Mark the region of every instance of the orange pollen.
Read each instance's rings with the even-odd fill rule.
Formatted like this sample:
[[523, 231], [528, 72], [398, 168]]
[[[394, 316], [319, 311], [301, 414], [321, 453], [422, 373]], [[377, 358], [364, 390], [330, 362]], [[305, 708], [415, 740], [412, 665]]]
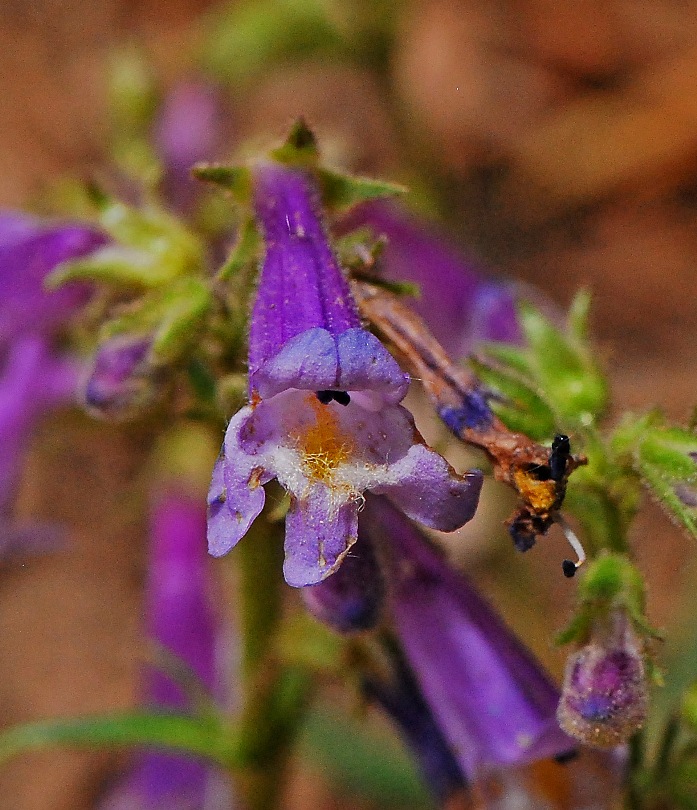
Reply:
[[301, 434], [293, 436], [303, 456], [304, 464], [311, 478], [322, 481], [329, 481], [336, 467], [350, 458], [354, 450], [354, 444], [351, 438], [341, 433], [337, 419], [331, 407], [321, 404], [314, 394], [310, 394], [307, 399], [315, 414], [316, 422]]

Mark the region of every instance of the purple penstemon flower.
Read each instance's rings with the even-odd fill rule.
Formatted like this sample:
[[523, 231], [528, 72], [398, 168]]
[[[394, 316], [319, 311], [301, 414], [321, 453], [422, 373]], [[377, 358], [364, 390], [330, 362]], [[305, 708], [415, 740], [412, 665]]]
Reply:
[[[148, 635], [186, 664], [212, 694], [219, 685], [217, 675], [222, 637], [222, 626], [213, 608], [211, 586], [205, 551], [206, 516], [201, 500], [173, 487], [157, 498], [153, 506], [151, 521], [151, 545], [145, 606]], [[109, 792], [99, 805], [99, 810], [228, 810], [233, 806], [229, 786], [213, 766], [178, 755], [147, 751], [137, 756], [124, 776]], [[159, 709], [187, 709], [188, 702], [180, 687], [160, 672], [148, 671], [144, 690], [147, 703]]]
[[252, 167], [254, 207], [266, 247], [250, 328], [249, 353], [249, 403], [230, 419], [222, 453], [215, 467], [209, 498], [209, 550], [215, 557], [226, 553], [241, 539], [264, 506], [264, 485], [275, 476], [292, 496], [286, 522], [284, 578], [296, 588], [317, 583], [334, 573], [357, 539], [358, 514], [365, 490], [385, 494], [410, 516], [431, 527], [452, 531], [470, 519], [476, 509], [482, 478], [478, 470], [459, 477], [442, 457], [424, 445], [410, 414], [400, 405], [410, 381], [379, 341], [363, 328], [348, 286], [327, 237], [320, 211], [319, 191], [311, 170], [270, 160]]
[[574, 742], [560, 729], [555, 715], [560, 694], [539, 664], [462, 574], [453, 570], [421, 533], [383, 498], [368, 498], [360, 542], [381, 543], [389, 562], [388, 603], [402, 649], [426, 702], [467, 778], [475, 778], [488, 769], [520, 765], [540, 759], [564, 755], [574, 748]]

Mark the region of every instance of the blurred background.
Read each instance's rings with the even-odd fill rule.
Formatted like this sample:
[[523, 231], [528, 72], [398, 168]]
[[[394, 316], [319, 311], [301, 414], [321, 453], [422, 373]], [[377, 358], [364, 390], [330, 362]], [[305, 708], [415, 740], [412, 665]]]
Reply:
[[[279, 139], [295, 116], [305, 115], [332, 163], [410, 185], [409, 206], [429, 217], [480, 266], [537, 286], [563, 308], [581, 285], [593, 291], [593, 320], [599, 350], [611, 373], [617, 410], [661, 405], [672, 418], [686, 422], [695, 403], [697, 356], [697, 4], [688, 0], [405, 0], [290, 0], [224, 4], [195, 0], [4, 0], [0, 25], [0, 207], [41, 205], [48, 185], [64, 174], [87, 178], [109, 163], [113, 126], [113, 54], [134, 48], [147, 57], [160, 93], [192, 78], [216, 81], [227, 111], [218, 156], [229, 156], [242, 141]], [[71, 543], [61, 554], [1, 565], [0, 573], [0, 722], [5, 725], [40, 717], [81, 714], [129, 706], [136, 700], [144, 571], [141, 462], [147, 451], [146, 432], [91, 423], [69, 413], [44, 424], [35, 436], [17, 508], [20, 515], [58, 519], [71, 528]], [[472, 555], [463, 543], [456, 552], [558, 677], [564, 662], [549, 640], [567, 617], [570, 594], [558, 572], [559, 540], [551, 540], [517, 562], [516, 588], [502, 589], [495, 572], [512, 561], [504, 532], [494, 527]], [[697, 575], [691, 541], [650, 507], [636, 526], [636, 556], [649, 581], [649, 618], [672, 636], [665, 653], [696, 656], [694, 591]], [[0, 772], [0, 808], [10, 810], [87, 810], [123, 755], [61, 752], [25, 758]], [[300, 755], [286, 798], [288, 808], [373, 808], [369, 798], [348, 798], [347, 773], [337, 780], [330, 764]], [[394, 806], [415, 806], [396, 796]]]

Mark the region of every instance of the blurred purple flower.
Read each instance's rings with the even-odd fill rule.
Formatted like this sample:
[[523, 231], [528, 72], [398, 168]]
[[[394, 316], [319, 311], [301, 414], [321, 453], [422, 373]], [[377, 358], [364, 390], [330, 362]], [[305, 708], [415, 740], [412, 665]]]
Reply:
[[555, 716], [559, 693], [543, 669], [463, 575], [454, 571], [419, 531], [383, 498], [367, 499], [360, 542], [385, 543], [390, 548], [389, 601], [400, 643], [428, 706], [463, 771], [471, 779], [492, 768], [515, 766], [568, 753], [575, 743], [560, 729]]
[[441, 731], [413, 676], [396, 651], [387, 651], [391, 671], [387, 674], [369, 673], [363, 677], [361, 687], [365, 696], [376, 703], [390, 716], [416, 760], [427, 785], [441, 804], [466, 786], [467, 781], [456, 758]]
[[89, 292], [85, 285], [67, 285], [54, 292], [46, 292], [43, 287], [44, 278], [62, 262], [83, 257], [106, 243], [106, 237], [91, 227], [74, 224], [50, 224], [21, 213], [7, 212], [0, 215], [0, 344], [27, 333], [45, 334], [66, 321], [80, 305], [84, 303]]
[[[188, 666], [212, 694], [219, 688], [216, 677], [223, 629], [213, 607], [205, 544], [206, 526], [205, 506], [200, 499], [173, 489], [161, 496], [154, 505], [151, 518], [151, 545], [146, 594], [146, 625], [149, 636]], [[210, 765], [183, 756], [148, 751], [138, 755], [126, 774], [101, 803], [98, 810], [231, 810], [233, 804], [229, 786], [220, 773]], [[188, 700], [181, 688], [160, 672], [148, 670], [144, 691], [146, 700], [154, 707], [179, 710], [190, 708]]]
[[284, 572], [287, 583], [297, 587], [316, 584], [335, 572], [357, 538], [358, 511], [364, 489], [388, 495], [410, 516], [433, 528], [452, 530], [468, 522], [476, 509], [482, 478], [478, 470], [459, 478], [443, 458], [423, 444], [410, 415], [401, 405], [410, 381], [380, 342], [362, 327], [351, 293], [327, 238], [320, 210], [318, 187], [309, 171], [275, 162], [258, 163], [253, 169], [254, 207], [267, 247], [250, 324], [249, 363], [250, 403], [230, 419], [222, 453], [216, 466], [209, 496], [209, 549], [215, 557], [226, 553], [241, 539], [262, 509], [265, 500], [263, 484], [276, 477], [292, 496], [287, 516]]
[[156, 118], [153, 135], [156, 149], [164, 165], [163, 192], [165, 197], [175, 209], [184, 214], [190, 213], [202, 186], [191, 177], [191, 168], [195, 163], [215, 159], [220, 151], [223, 138], [224, 107], [220, 90], [209, 82], [193, 79], [178, 84], [166, 95]]
[[342, 224], [342, 230], [370, 226], [376, 234], [386, 236], [388, 241], [381, 258], [387, 278], [414, 282], [420, 285], [421, 296], [409, 303], [424, 319], [437, 339], [451, 356], [458, 358], [468, 355], [480, 340], [518, 342], [521, 338], [515, 311], [516, 294], [513, 285], [487, 278], [477, 266], [468, 260], [434, 228], [420, 221], [393, 203], [378, 201], [359, 206]]
[[3, 449], [0, 465], [0, 558], [54, 548], [59, 535], [58, 530], [47, 525], [15, 525], [9, 515], [26, 443], [36, 422], [47, 410], [72, 401], [78, 377], [78, 366], [71, 360], [55, 352], [51, 345], [51, 333], [69, 318], [77, 306], [84, 302], [88, 290], [78, 286], [67, 287], [55, 293], [47, 293], [42, 286], [45, 278], [60, 262], [84, 256], [104, 243], [106, 238], [92, 228], [74, 224], [48, 224], [22, 213], [0, 212], [0, 439]]

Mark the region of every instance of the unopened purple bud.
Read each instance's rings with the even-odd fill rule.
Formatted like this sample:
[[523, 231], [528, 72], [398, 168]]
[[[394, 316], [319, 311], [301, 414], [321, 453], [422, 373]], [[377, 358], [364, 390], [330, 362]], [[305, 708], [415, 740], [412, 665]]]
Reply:
[[647, 715], [648, 693], [641, 643], [624, 612], [610, 617], [611, 627], [598, 627], [592, 640], [569, 658], [557, 716], [560, 724], [566, 732], [587, 744], [603, 748], [623, 744], [644, 724]]
[[302, 589], [301, 594], [308, 609], [320, 620], [340, 632], [348, 632], [372, 629], [379, 621], [385, 594], [385, 584], [372, 545], [368, 537], [361, 537], [359, 529], [359, 540], [346, 556], [341, 567], [333, 574], [322, 582]]
[[98, 349], [87, 382], [84, 393], [84, 399], [88, 409], [100, 416], [110, 419], [121, 419], [150, 405], [158, 393], [157, 372], [150, 359], [152, 340], [150, 336], [136, 335], [120, 335], [105, 341]]

